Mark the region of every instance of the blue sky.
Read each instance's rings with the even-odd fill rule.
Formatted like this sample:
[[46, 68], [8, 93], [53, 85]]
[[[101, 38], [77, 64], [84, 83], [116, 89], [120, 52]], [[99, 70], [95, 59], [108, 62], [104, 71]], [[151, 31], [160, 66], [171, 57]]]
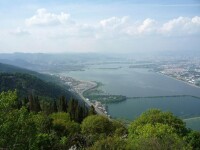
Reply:
[[105, 0], [55, 0], [5, 0], [7, 1], [0, 0], [0, 18], [1, 22], [0, 27], [0, 53], [15, 52], [49, 52], [53, 53], [64, 52], [112, 52], [116, 53], [127, 52], [132, 52], [171, 51], [200, 51], [200, 0], [170, 0], [166, 1], [160, 0]]

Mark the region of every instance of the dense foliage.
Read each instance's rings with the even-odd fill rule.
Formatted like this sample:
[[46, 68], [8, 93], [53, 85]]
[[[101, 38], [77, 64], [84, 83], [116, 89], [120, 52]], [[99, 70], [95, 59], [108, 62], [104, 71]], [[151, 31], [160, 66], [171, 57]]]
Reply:
[[[127, 127], [123, 123], [101, 116], [92, 114], [88, 116], [86, 115], [80, 120], [77, 118], [78, 114], [83, 114], [84, 111], [78, 111], [80, 107], [77, 101], [71, 99], [69, 104], [64, 104], [62, 96], [55, 104], [55, 112], [49, 113], [50, 114], [45, 113], [41, 110], [37, 112], [31, 110], [26, 106], [18, 107], [17, 93], [9, 91], [0, 93], [0, 149], [14, 149], [18, 150], [25, 149], [35, 150], [44, 149], [53, 149], [51, 150], [75, 148], [78, 149], [101, 150], [118, 150], [128, 149], [133, 150], [137, 149], [146, 150], [152, 149], [161, 150], [176, 150], [183, 149], [187, 150], [191, 149], [200, 150], [200, 133], [186, 128], [185, 124], [179, 119], [172, 114], [167, 112], [162, 112], [159, 110], [150, 110], [144, 113]], [[56, 105], [60, 103], [59, 107]]]

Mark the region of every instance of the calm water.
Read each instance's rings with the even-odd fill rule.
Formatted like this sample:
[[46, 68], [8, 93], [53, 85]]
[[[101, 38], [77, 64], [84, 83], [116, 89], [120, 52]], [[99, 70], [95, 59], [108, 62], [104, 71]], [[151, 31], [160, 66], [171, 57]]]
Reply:
[[[126, 65], [122, 65], [117, 69], [111, 69], [115, 67], [119, 67], [119, 65], [106, 65], [107, 69], [102, 65], [94, 65], [89, 67], [84, 71], [77, 71], [66, 73], [62, 73], [64, 74], [78, 79], [94, 81], [102, 82], [104, 84], [101, 88], [106, 92], [111, 94], [124, 95], [128, 97], [132, 97], [159, 96], [186, 95], [191, 95], [200, 97], [200, 89], [189, 85], [185, 83], [168, 77], [154, 72], [151, 72], [146, 69], [136, 69], [130, 68]], [[170, 111], [174, 113], [174, 114], [183, 118], [188, 118], [192, 116], [200, 116], [200, 99], [188, 96], [179, 98], [175, 97], [161, 98], [142, 98], [136, 99], [130, 98], [123, 102], [119, 103], [109, 104], [108, 106], [108, 110], [111, 116], [119, 118], [131, 119], [131, 120], [135, 118], [143, 112], [148, 109], [153, 108], [159, 108], [165, 111]]]
[[135, 119], [136, 118], [143, 112], [149, 109], [150, 108], [156, 108], [161, 109], [164, 111], [169, 111], [173, 112], [176, 116], [178, 116], [182, 118], [188, 118], [196, 116], [200, 116], [200, 109], [199, 111], [200, 105], [200, 99], [195, 98], [193, 97], [188, 96], [184, 97], [176, 97], [156, 98], [139, 98], [135, 99], [131, 98], [123, 102], [115, 104], [110, 104], [108, 105], [109, 115], [110, 113], [112, 117], [121, 118], [125, 118], [131, 120]]
[[[87, 69], [84, 71], [73, 71], [68, 73], [64, 73], [65, 75], [84, 80], [95, 81], [101, 82], [104, 84], [103, 89], [105, 91], [112, 94], [119, 94], [124, 95], [128, 97], [153, 96], [159, 96], [180, 95], [188, 95], [199, 96], [200, 98], [200, 88], [197, 88], [189, 85], [181, 81], [176, 80], [154, 72], [150, 72], [146, 69], [132, 69], [125, 66], [119, 69], [97, 69], [102, 67], [104, 66], [91, 66], [93, 67]], [[105, 67], [109, 67], [108, 65]], [[114, 66], [109, 66], [112, 67]]]

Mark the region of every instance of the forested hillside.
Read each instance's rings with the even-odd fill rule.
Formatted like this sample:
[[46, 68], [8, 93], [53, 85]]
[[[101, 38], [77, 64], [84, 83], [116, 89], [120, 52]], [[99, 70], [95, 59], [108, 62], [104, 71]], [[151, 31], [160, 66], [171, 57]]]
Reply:
[[17, 73], [11, 74], [13, 73], [0, 73], [0, 92], [5, 91], [11, 90], [15, 90], [16, 89], [18, 93], [20, 98], [28, 96], [31, 94], [36, 96], [49, 98], [50, 99], [55, 99], [61, 97], [59, 96], [64, 96], [68, 99], [72, 98], [72, 94], [58, 85], [54, 84], [56, 83], [48, 82], [44, 81], [34, 76], [27, 74]]
[[68, 106], [73, 99], [73, 113], [70, 115], [74, 115], [74, 114], [76, 110], [79, 114], [79, 111], [85, 111], [85, 113], [80, 115], [76, 115], [76, 120], [81, 120], [82, 117], [87, 114], [88, 110], [88, 105], [85, 105], [83, 101], [74, 93], [70, 92], [68, 88], [61, 80], [56, 77], [44, 74], [41, 74], [36, 72], [21, 68], [5, 64], [0, 64], [0, 92], [6, 92], [10, 90], [15, 91], [16, 91], [17, 95], [18, 99], [17, 97], [18, 108], [20, 108], [24, 106], [30, 111], [32, 111], [37, 112], [42, 111], [47, 114], [54, 112], [61, 111], [67, 112]]
[[105, 117], [99, 115], [95, 115], [91, 110], [80, 120], [76, 120], [76, 116], [84, 113], [78, 110], [78, 106], [74, 109], [77, 103], [72, 100], [68, 104], [67, 111], [60, 109], [48, 114], [42, 111], [37, 111], [39, 112], [32, 111], [25, 106], [17, 107], [17, 96], [16, 92], [12, 92], [1, 92], [0, 97], [0, 149], [31, 150], [37, 150], [41, 149], [46, 150], [62, 150], [69, 149], [106, 150], [185, 150], [200, 150], [200, 133], [186, 128], [185, 123], [180, 119], [176, 117], [171, 113], [167, 112], [162, 112], [159, 110], [150, 110], [144, 113], [137, 119], [127, 126], [120, 122], [115, 120], [111, 120]]
[[59, 97], [60, 96], [64, 96], [68, 99], [72, 97], [76, 98], [76, 99], [80, 100], [80, 99], [76, 94], [69, 91], [69, 86], [64, 83], [58, 77], [53, 75], [43, 74], [37, 72], [22, 68], [11, 65], [0, 63], [0, 85], [1, 83], [0, 91], [14, 90], [15, 88], [19, 93], [18, 92], [19, 96], [27, 96], [31, 93], [37, 96], [41, 96], [51, 98], [49, 99], [54, 99]]
[[26, 69], [11, 65], [7, 64], [0, 63], [0, 72], [3, 73], [23, 73], [27, 74], [32, 75], [46, 81], [57, 82], [56, 78], [54, 76], [46, 75], [48, 74], [43, 74], [33, 71]]

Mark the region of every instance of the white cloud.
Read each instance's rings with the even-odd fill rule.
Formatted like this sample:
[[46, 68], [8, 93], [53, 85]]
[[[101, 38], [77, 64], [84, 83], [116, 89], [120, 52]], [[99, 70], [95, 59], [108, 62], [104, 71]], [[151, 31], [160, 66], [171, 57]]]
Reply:
[[124, 17], [119, 18], [121, 17], [113, 17], [102, 20], [100, 20], [98, 24], [93, 26], [95, 30], [94, 34], [97, 39], [108, 38], [118, 38], [124, 34], [127, 34], [124, 31], [127, 27], [128, 26], [130, 25], [129, 21], [129, 17], [127, 16], [122, 16]]
[[100, 25], [105, 28], [115, 28], [126, 25], [128, 22], [129, 17], [127, 16], [125, 16], [121, 18], [115, 17], [113, 17], [103, 20], [100, 21]]
[[125, 33], [130, 36], [135, 36], [133, 37], [141, 36], [149, 34], [156, 34], [158, 26], [157, 27], [157, 22], [154, 20], [150, 18], [148, 18], [144, 20], [139, 22], [137, 21], [133, 22], [135, 23], [130, 24], [124, 28], [123, 32], [124, 30], [124, 34]]
[[21, 36], [29, 35], [30, 34], [27, 30], [19, 28], [16, 29], [16, 30], [9, 32], [14, 35]]
[[160, 33], [167, 35], [187, 35], [196, 34], [200, 33], [200, 17], [198, 16], [196, 16], [192, 18], [184, 17], [179, 17], [171, 20], [163, 24], [163, 26], [159, 29]]
[[[88, 37], [100, 39], [105, 38], [105, 39], [110, 38], [120, 38], [132, 36], [135, 37], [145, 36], [152, 35], [150, 36], [157, 35], [162, 35], [173, 36], [200, 34], [200, 17], [196, 16], [192, 18], [184, 17], [179, 17], [162, 23], [153, 19], [149, 18], [144, 19], [143, 21], [131, 20], [131, 18], [127, 16], [120, 17], [116, 17], [116, 16], [102, 20], [96, 23], [91, 24], [85, 23], [79, 23], [77, 20], [76, 23], [71, 19], [70, 14], [65, 13], [61, 12], [60, 14], [56, 14], [49, 12], [45, 9], [38, 9], [35, 15], [28, 19], [26, 19], [26, 24], [30, 27], [34, 25], [41, 26], [50, 26], [50, 28], [44, 28], [48, 37], [50, 31], [50, 37], [72, 38], [76, 37], [81, 38], [88, 38]], [[52, 29], [51, 27], [52, 25], [58, 25]], [[19, 30], [15, 33], [24, 33]], [[57, 26], [61, 24], [63, 26]]]
[[141, 22], [135, 21], [134, 23], [133, 21], [131, 22], [130, 18], [127, 16], [125, 16], [120, 18], [116, 17], [112, 17], [104, 20], [102, 20], [99, 22], [100, 26], [99, 34], [102, 35], [104, 34], [104, 38], [107, 34], [109, 37], [122, 36], [120, 35], [131, 36], [135, 36], [152, 33], [154, 32], [155, 33], [157, 29], [156, 28], [156, 21], [152, 19], [148, 18]]
[[156, 29], [155, 28], [156, 21], [152, 19], [148, 18], [143, 21], [143, 22], [137, 29], [139, 33], [148, 33]]
[[196, 17], [193, 17], [191, 21], [192, 21], [192, 23], [199, 25], [200, 25], [200, 17], [198, 16], [194, 16]]
[[37, 10], [35, 15], [28, 19], [26, 19], [26, 24], [29, 26], [35, 25], [42, 26], [55, 25], [71, 23], [73, 22], [70, 18], [70, 14], [65, 13], [61, 12], [60, 14], [56, 14], [48, 12], [46, 9], [42, 8]]
[[[166, 39], [164, 36], [168, 36], [172, 37], [178, 35], [186, 38], [182, 39], [187, 39], [188, 35], [200, 35], [200, 16], [190, 17], [192, 18], [184, 17], [180, 17], [169, 20], [162, 22], [155, 20], [151, 18], [147, 18], [143, 20], [134, 20], [127, 16], [118, 17], [116, 16], [101, 20], [91, 23], [83, 22], [79, 22], [77, 19], [73, 24], [71, 19], [70, 14], [62, 13], [56, 14], [49, 12], [45, 9], [39, 9], [32, 17], [26, 20], [26, 23], [28, 26], [27, 30], [31, 33], [27, 40], [28, 45], [33, 45], [32, 47], [36, 49], [46, 49], [48, 48], [52, 50], [57, 49], [61, 51], [66, 51], [70, 49], [77, 51], [92, 51], [96, 49], [122, 49], [123, 47], [131, 49], [133, 48], [137, 49], [143, 49], [145, 42], [151, 49], [151, 43], [154, 43], [154, 45], [159, 45], [157, 41], [164, 41], [160, 48], [164, 44], [167, 48]], [[19, 35], [27, 31], [19, 28], [14, 33]], [[45, 26], [42, 28], [36, 28], [32, 26]], [[36, 39], [38, 40], [29, 41], [28, 39]], [[24, 42], [20, 45], [24, 46]], [[140, 45], [138, 47], [135, 45]], [[20, 40], [17, 41], [21, 42]]]

